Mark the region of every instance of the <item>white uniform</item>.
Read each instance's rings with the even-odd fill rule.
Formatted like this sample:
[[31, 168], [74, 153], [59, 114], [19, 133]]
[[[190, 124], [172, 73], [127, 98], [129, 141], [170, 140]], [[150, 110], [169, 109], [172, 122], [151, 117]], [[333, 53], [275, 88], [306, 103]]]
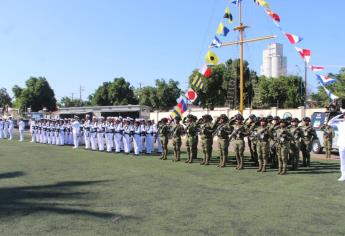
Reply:
[[0, 120], [0, 139], [4, 138], [3, 137], [3, 133], [4, 121], [2, 120]]
[[160, 137], [158, 131], [159, 133], [157, 126], [155, 125], [153, 126], [154, 134], [154, 139], [157, 144], [157, 151], [158, 153], [162, 153], [163, 151], [162, 146], [160, 141]]
[[123, 128], [121, 123], [117, 123], [115, 126], [115, 134], [114, 138], [115, 144], [115, 151], [118, 153], [120, 153], [121, 149], [121, 141], [123, 133], [121, 132], [123, 132]]
[[98, 144], [99, 151], [104, 151], [104, 147], [105, 141], [104, 142], [105, 136], [105, 124], [101, 123], [100, 123], [97, 128], [97, 132]]
[[135, 126], [133, 127], [134, 131], [133, 137], [134, 153], [135, 155], [139, 155], [140, 154], [141, 140], [142, 142], [141, 137], [141, 129], [140, 124], [139, 126]]
[[13, 140], [14, 134], [14, 123], [12, 119], [9, 119], [8, 123], [9, 125], [9, 129], [8, 127], [9, 131], [9, 140]]
[[80, 125], [79, 121], [75, 120], [72, 124], [72, 130], [73, 140], [74, 148], [78, 148], [79, 146], [79, 139], [80, 129]]
[[90, 127], [91, 129], [90, 124], [90, 120], [86, 120], [84, 124], [84, 135], [85, 149], [90, 149], [91, 143], [89, 142], [91, 142]]
[[96, 121], [94, 124], [93, 122], [90, 126], [91, 143], [91, 147], [93, 151], [97, 150], [98, 148], [98, 141], [97, 132], [97, 128], [98, 126]]
[[7, 120], [5, 120], [4, 123], [3, 134], [3, 136], [6, 140], [8, 137], [8, 132], [9, 124]]
[[340, 181], [345, 181], [345, 121], [342, 121], [338, 126], [338, 139], [337, 144], [339, 147], [340, 162], [340, 166], [341, 174], [342, 174], [339, 180]]
[[124, 151], [127, 155], [128, 154], [131, 152], [131, 147], [132, 147], [131, 143], [131, 139], [130, 134], [132, 128], [131, 125], [127, 124], [123, 126], [123, 135]]
[[59, 125], [59, 145], [63, 146], [65, 143], [65, 139], [64, 141], [65, 135], [65, 129], [63, 124]]
[[107, 123], [105, 128], [106, 136], [106, 146], [107, 152], [112, 152], [112, 150], [114, 142], [114, 128], [113, 124], [109, 123]]
[[147, 126], [146, 127], [146, 152], [147, 154], [151, 154], [153, 149], [154, 135], [154, 130], [153, 125], [149, 125]]
[[141, 138], [140, 147], [140, 151], [141, 153], [145, 151], [146, 147], [146, 128], [145, 124], [141, 124], [140, 126], [141, 130]]
[[24, 141], [24, 136], [25, 124], [23, 120], [20, 120], [18, 124], [19, 134], [20, 138], [19, 139], [20, 142]]

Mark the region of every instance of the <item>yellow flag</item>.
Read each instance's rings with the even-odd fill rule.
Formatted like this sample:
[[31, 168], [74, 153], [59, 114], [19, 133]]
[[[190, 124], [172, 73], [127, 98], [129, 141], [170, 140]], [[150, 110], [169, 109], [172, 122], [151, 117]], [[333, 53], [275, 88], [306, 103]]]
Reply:
[[217, 65], [219, 61], [218, 57], [214, 52], [210, 51], [208, 51], [205, 57], [206, 63], [209, 65]]
[[224, 24], [221, 22], [218, 27], [217, 32], [218, 35], [222, 35], [223, 33], [224, 28]]
[[269, 4], [264, 0], [257, 0], [258, 3], [263, 7], [269, 7]]

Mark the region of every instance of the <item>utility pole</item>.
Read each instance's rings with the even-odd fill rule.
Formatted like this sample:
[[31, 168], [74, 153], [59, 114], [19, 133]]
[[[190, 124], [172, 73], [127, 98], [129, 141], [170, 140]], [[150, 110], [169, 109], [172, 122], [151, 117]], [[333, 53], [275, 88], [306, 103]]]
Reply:
[[305, 103], [304, 105], [306, 109], [308, 96], [307, 93], [307, 77], [308, 65], [306, 61], [305, 62], [304, 69], [305, 69], [304, 73], [305, 87]]
[[71, 100], [73, 100], [74, 96], [74, 93], [72, 92]]
[[79, 95], [80, 103], [82, 100], [82, 93], [84, 90], [84, 88], [80, 85], [79, 89], [79, 93], [80, 97]]
[[240, 25], [234, 28], [235, 31], [239, 31], [240, 37], [240, 41], [222, 43], [221, 47], [237, 45], [241, 46], [240, 47], [240, 104], [239, 111], [242, 115], [243, 114], [244, 106], [244, 72], [243, 61], [244, 61], [243, 57], [243, 53], [244, 49], [243, 47], [245, 43], [249, 43], [254, 42], [271, 39], [277, 37], [275, 35], [256, 38], [250, 39], [244, 39], [244, 31], [249, 27], [245, 25], [244, 25], [242, 21], [243, 16], [242, 7], [243, 2], [239, 1], [238, 5], [239, 11], [239, 19]]

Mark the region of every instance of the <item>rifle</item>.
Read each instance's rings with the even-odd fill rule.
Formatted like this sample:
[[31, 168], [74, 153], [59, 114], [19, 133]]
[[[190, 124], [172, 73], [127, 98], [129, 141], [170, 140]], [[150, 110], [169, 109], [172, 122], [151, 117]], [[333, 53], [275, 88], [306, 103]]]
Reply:
[[242, 125], [240, 126], [242, 127], [240, 127], [232, 132], [232, 133], [229, 137], [230, 142], [232, 138], [236, 135], [237, 135], [237, 134], [240, 130], [244, 130], [242, 129], [247, 125], [245, 124], [249, 118], [248, 118], [246, 119], [245, 119]]

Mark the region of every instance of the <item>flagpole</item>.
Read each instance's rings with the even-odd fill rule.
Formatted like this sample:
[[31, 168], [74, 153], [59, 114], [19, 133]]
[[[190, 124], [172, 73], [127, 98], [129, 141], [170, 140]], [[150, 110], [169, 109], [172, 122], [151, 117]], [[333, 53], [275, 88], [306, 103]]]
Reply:
[[304, 75], [305, 85], [305, 108], [307, 105], [307, 97], [308, 99], [307, 92], [307, 75], [308, 65], [306, 61], [305, 62], [305, 69], [304, 67], [305, 71]]
[[243, 58], [243, 43], [244, 38], [243, 33], [246, 27], [246, 26], [243, 25], [242, 18], [242, 1], [239, 1], [238, 5], [239, 7], [239, 17], [240, 25], [238, 28], [238, 29], [240, 33], [240, 106], [239, 111], [242, 115], [243, 114], [244, 106], [244, 94], [243, 96], [244, 90], [244, 77]]

